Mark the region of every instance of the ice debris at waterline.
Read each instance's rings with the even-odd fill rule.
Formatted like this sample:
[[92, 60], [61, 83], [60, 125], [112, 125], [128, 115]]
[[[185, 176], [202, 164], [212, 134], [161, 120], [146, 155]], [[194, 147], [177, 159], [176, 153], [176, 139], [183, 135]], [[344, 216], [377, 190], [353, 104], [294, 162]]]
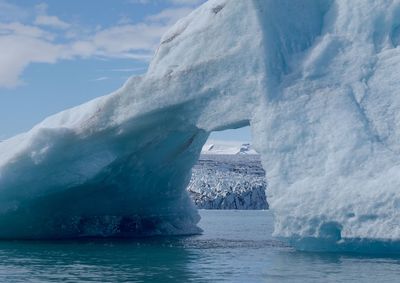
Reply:
[[197, 164], [193, 167], [191, 180], [187, 189], [192, 199], [198, 208], [207, 209], [230, 209], [251, 210], [268, 209], [268, 205], [265, 192], [267, 188], [267, 184], [265, 178], [265, 173], [262, 168], [259, 155], [243, 154], [202, 154]]
[[275, 214], [275, 235], [290, 240], [303, 249], [340, 249], [355, 241], [360, 251], [366, 247], [361, 243], [390, 243], [392, 252], [400, 237], [400, 100], [399, 96], [400, 46], [400, 1], [386, 0], [306, 0], [302, 1], [282, 0], [213, 0], [206, 3], [179, 22], [165, 34], [146, 74], [142, 77], [131, 78], [119, 91], [48, 118], [30, 131], [0, 143], [0, 237], [27, 238], [129, 235], [139, 233], [147, 234], [190, 233], [196, 231], [197, 214], [190, 202], [185, 189], [190, 177], [190, 171], [211, 131], [251, 125], [255, 147], [262, 156], [262, 162], [267, 174], [269, 200]]

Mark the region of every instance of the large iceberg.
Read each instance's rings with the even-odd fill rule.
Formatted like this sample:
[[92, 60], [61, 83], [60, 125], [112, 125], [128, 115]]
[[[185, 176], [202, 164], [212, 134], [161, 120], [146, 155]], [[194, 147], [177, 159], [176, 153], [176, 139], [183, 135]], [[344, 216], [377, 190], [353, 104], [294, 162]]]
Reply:
[[131, 78], [123, 87], [114, 93], [50, 117], [28, 132], [0, 143], [0, 238], [27, 238], [97, 236], [119, 236], [188, 233], [196, 232], [197, 215], [185, 191], [191, 170], [210, 132], [251, 125], [255, 148], [261, 154], [269, 185], [269, 202], [275, 214], [275, 235], [287, 239], [301, 249], [355, 250], [376, 247], [387, 247], [394, 252], [400, 239], [400, 100], [398, 96], [400, 85], [400, 0], [300, 0], [211, 0], [177, 23], [163, 38], [146, 74], [142, 77]]

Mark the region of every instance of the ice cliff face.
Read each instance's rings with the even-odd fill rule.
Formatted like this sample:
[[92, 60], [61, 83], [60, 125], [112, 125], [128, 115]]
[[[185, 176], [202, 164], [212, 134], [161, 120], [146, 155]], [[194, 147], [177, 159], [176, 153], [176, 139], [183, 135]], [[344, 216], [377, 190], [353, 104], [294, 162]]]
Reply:
[[197, 164], [193, 167], [191, 179], [187, 189], [191, 197], [198, 208], [207, 209], [268, 209], [268, 205], [266, 195], [267, 184], [265, 178], [265, 173], [261, 165], [260, 159], [258, 155], [231, 154], [230, 155], [214, 154], [202, 154]]
[[[274, 49], [265, 44], [267, 79], [267, 89], [263, 104], [252, 121], [253, 131], [258, 150], [262, 155], [271, 190], [271, 205], [276, 214], [275, 234], [289, 239], [300, 248], [307, 249], [358, 250], [373, 249], [376, 243], [387, 241], [389, 250], [393, 251], [400, 236], [399, 218], [400, 214], [399, 135], [400, 116], [399, 81], [396, 77], [400, 70], [400, 52], [398, 38], [400, 19], [400, 1], [332, 1], [326, 10], [323, 17], [318, 19], [321, 13], [306, 9], [289, 18], [301, 22], [313, 22], [320, 27], [318, 36], [306, 40], [304, 33], [311, 35], [313, 30], [296, 25], [292, 28], [295, 34], [286, 28], [286, 17], [281, 16], [279, 7], [274, 13], [278, 18], [263, 17], [264, 29], [272, 19], [276, 28], [263, 34], [280, 40], [271, 42], [279, 48]], [[304, 51], [292, 50], [298, 46], [305, 47]], [[292, 5], [288, 10], [302, 8]]]
[[185, 193], [190, 171], [211, 131], [251, 125], [256, 149], [261, 153], [269, 184], [270, 203], [276, 214], [275, 235], [288, 239], [299, 248], [308, 249], [352, 250], [366, 248], [365, 243], [385, 243], [386, 248], [400, 241], [400, 176], [400, 100], [397, 96], [400, 84], [398, 73], [400, 69], [400, 1], [394, 0], [306, 0], [302, 1], [282, 0], [211, 0], [179, 22], [164, 37], [146, 75], [140, 78], [131, 78], [121, 89], [110, 95], [50, 117], [26, 133], [0, 143], [0, 237], [51, 237], [172, 233], [194, 232], [197, 218]]

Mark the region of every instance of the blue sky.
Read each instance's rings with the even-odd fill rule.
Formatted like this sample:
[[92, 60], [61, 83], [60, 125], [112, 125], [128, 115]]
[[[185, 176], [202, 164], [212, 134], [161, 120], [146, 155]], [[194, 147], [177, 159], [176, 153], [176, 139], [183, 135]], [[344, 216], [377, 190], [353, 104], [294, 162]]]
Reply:
[[[130, 76], [144, 73], [163, 33], [175, 22], [201, 4], [205, 0], [70, 0], [66, 1], [54, 0], [0, 0], [0, 140], [27, 130], [47, 116], [115, 90]], [[213, 134], [214, 139], [249, 140], [249, 128]]]

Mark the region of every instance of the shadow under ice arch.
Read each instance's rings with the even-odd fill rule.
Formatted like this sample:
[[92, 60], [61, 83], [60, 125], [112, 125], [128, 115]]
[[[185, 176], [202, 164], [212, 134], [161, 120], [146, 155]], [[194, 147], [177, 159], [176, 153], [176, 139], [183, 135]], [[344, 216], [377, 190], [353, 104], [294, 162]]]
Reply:
[[396, 242], [400, 239], [399, 152], [400, 99], [395, 97], [400, 85], [395, 75], [400, 65], [400, 52], [393, 40], [398, 21], [399, 1], [377, 1], [367, 4], [361, 0], [349, 2], [344, 0], [267, 1], [211, 0], [177, 23], [164, 37], [147, 73], [142, 77], [131, 78], [122, 88], [113, 93], [48, 118], [28, 132], [0, 143], [0, 238], [59, 238], [93, 236], [136, 236], [196, 233], [198, 216], [185, 191], [190, 175], [190, 171], [211, 131], [251, 125], [255, 146], [260, 153], [270, 186], [271, 204], [276, 216], [275, 236], [286, 238], [299, 248], [306, 249], [351, 250], [364, 248], [362, 243], [382, 243], [394, 251]]

